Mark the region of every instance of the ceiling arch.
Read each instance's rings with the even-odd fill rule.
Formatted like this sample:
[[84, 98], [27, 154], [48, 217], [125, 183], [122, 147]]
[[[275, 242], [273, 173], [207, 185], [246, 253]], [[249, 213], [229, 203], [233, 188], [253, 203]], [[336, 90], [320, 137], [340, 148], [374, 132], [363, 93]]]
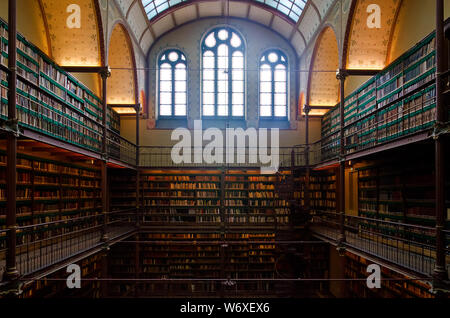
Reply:
[[[355, 0], [354, 4], [353, 15], [349, 18], [350, 23], [346, 41], [347, 45], [347, 51], [344, 55], [344, 63], [347, 69], [370, 69], [381, 70], [387, 65], [389, 58], [389, 53], [396, 20], [398, 15], [402, 0]], [[381, 8], [381, 28], [369, 28], [367, 22], [370, 13], [367, 12], [368, 6], [375, 4]]]
[[77, 0], [76, 4], [80, 6], [81, 12], [81, 28], [68, 28], [66, 21], [70, 14], [66, 11], [69, 5], [73, 4], [73, 0], [40, 0], [47, 24], [50, 41], [50, 49], [52, 57], [59, 65], [66, 66], [102, 66], [102, 52], [100, 42], [100, 26], [98, 14], [96, 7], [96, 0]]
[[[181, 25], [200, 18], [217, 17], [234, 17], [247, 19], [270, 28], [288, 40], [295, 49], [298, 55], [301, 56], [316, 32], [331, 6], [337, 0], [202, 0], [115, 0], [118, 6], [129, 25], [143, 52], [147, 53], [152, 45], [164, 34]], [[302, 22], [308, 17], [306, 23]]]
[[[108, 64], [111, 69], [111, 76], [108, 80], [107, 85], [108, 96], [107, 101], [108, 104], [117, 105], [131, 105], [136, 103], [136, 85], [135, 62], [132, 44], [128, 33], [126, 29], [121, 23], [117, 23], [113, 29], [109, 42], [108, 55]], [[120, 113], [129, 111], [129, 109], [114, 108]]]
[[[331, 27], [327, 26], [322, 31], [317, 40], [313, 55], [313, 59], [311, 63], [310, 76], [308, 83], [308, 87], [307, 102], [309, 106], [315, 106], [326, 107], [335, 106], [339, 101], [339, 83], [336, 79], [336, 72], [339, 67], [339, 53], [337, 39], [334, 31]], [[314, 109], [310, 112], [310, 115], [323, 115], [328, 110], [324, 109], [322, 110]]]

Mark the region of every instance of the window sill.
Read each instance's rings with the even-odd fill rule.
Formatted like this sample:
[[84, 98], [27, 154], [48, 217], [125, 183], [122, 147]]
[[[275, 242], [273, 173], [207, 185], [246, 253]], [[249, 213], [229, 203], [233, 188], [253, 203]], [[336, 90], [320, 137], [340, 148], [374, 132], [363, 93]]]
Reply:
[[188, 126], [187, 118], [161, 118], [156, 121], [156, 127], [154, 128], [161, 129], [170, 129], [183, 128], [187, 128]]
[[291, 129], [290, 122], [287, 118], [281, 119], [264, 119], [260, 118], [259, 123], [259, 128], [268, 128], [268, 129], [272, 128], [287, 129]]

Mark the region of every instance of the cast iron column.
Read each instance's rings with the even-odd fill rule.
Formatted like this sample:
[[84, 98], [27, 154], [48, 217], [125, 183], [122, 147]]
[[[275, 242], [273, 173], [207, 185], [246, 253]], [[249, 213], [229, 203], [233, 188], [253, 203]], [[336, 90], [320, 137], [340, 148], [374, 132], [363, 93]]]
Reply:
[[435, 166], [436, 208], [436, 263], [433, 274], [434, 282], [434, 287], [438, 290], [443, 288], [442, 283], [448, 279], [446, 267], [445, 246], [445, 236], [444, 232], [446, 215], [445, 202], [445, 137], [439, 134], [441, 128], [445, 125], [446, 119], [446, 106], [444, 100], [444, 87], [443, 74], [446, 70], [445, 52], [444, 23], [444, 4], [443, 0], [436, 0], [436, 62], [437, 66], [436, 83], [436, 114], [435, 143]]
[[345, 80], [347, 76], [346, 70], [340, 69], [337, 74], [337, 78], [340, 82], [340, 142], [339, 165], [339, 214], [340, 232], [338, 238], [338, 243], [341, 244], [345, 243], [346, 239], [345, 234], [345, 147], [344, 130], [345, 122], [344, 124], [345, 101]]
[[306, 173], [305, 180], [304, 197], [305, 209], [308, 214], [310, 213], [310, 194], [309, 190], [310, 184], [310, 158], [309, 131], [309, 113], [311, 109], [309, 105], [305, 105], [304, 107], [305, 119], [305, 159]]
[[16, 265], [16, 230], [17, 226], [16, 221], [16, 180], [17, 148], [18, 122], [16, 114], [16, 91], [17, 69], [16, 57], [17, 21], [16, 15], [17, 13], [16, 0], [9, 0], [8, 15], [9, 19], [8, 34], [9, 39], [8, 46], [8, 65], [9, 69], [8, 86], [8, 125], [10, 130], [7, 134], [7, 159], [6, 176], [7, 180], [6, 185], [7, 210], [6, 219], [6, 227], [8, 230], [7, 239], [6, 262], [6, 271], [3, 278], [6, 281], [14, 280], [18, 278], [19, 274]]
[[108, 156], [107, 141], [108, 130], [107, 121], [107, 114], [108, 116], [107, 107], [107, 79], [111, 74], [107, 65], [104, 70], [100, 74], [102, 78], [102, 87], [103, 109], [103, 116], [102, 120], [103, 130], [102, 151], [101, 170], [101, 180], [102, 202], [103, 223], [101, 240], [105, 242], [108, 238], [107, 231], [108, 217], [107, 213], [109, 212], [108, 195], [107, 172], [107, 160]]
[[140, 110], [140, 106], [139, 104], [135, 106], [136, 114], [136, 226], [139, 227], [140, 225], [140, 170], [139, 172], [140, 158], [139, 147], [140, 143], [139, 138], [140, 140], [140, 116], [139, 114]]

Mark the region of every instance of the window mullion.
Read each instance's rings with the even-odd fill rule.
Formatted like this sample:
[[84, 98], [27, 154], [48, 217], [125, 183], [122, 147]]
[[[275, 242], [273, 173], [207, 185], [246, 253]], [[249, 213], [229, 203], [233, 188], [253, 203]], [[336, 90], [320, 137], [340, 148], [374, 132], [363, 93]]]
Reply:
[[171, 76], [172, 74], [172, 112], [171, 116], [174, 117], [175, 117], [175, 64], [172, 63], [171, 66], [172, 72]]
[[272, 111], [271, 116], [273, 118], [275, 118], [275, 70], [274, 65], [271, 65], [271, 85], [272, 89], [271, 94], [271, 107]]
[[232, 57], [234, 52], [231, 48], [231, 45], [228, 45], [228, 117], [232, 117], [233, 112], [232, 93], [233, 95], [232, 82], [232, 72], [233, 68], [232, 61]]
[[214, 56], [214, 117], [217, 117], [218, 115], [218, 48], [216, 45]]

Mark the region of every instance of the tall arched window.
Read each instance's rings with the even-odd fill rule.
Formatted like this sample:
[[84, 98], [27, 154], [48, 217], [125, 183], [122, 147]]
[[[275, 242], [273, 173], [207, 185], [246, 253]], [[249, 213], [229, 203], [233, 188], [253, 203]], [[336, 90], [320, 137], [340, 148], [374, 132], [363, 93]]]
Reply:
[[260, 94], [260, 117], [264, 119], [283, 119], [287, 118], [288, 112], [287, 102], [288, 100], [288, 84], [287, 86], [288, 74], [287, 70], [288, 68], [287, 56], [279, 50], [268, 50], [262, 57], [260, 61]]
[[163, 53], [158, 61], [159, 75], [159, 98], [158, 102], [159, 106], [159, 117], [185, 117], [187, 114], [187, 69], [186, 57], [180, 50], [170, 49]]
[[211, 31], [206, 35], [202, 44], [202, 111], [203, 117], [232, 117], [237, 118], [244, 117], [245, 94], [244, 83], [244, 57], [245, 51], [243, 39], [239, 36], [237, 32], [228, 27], [220, 27]]

